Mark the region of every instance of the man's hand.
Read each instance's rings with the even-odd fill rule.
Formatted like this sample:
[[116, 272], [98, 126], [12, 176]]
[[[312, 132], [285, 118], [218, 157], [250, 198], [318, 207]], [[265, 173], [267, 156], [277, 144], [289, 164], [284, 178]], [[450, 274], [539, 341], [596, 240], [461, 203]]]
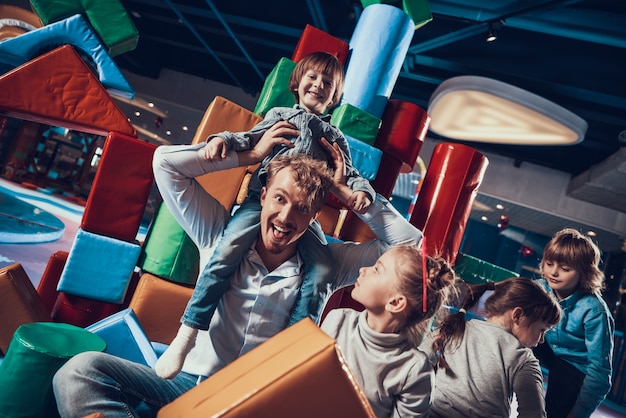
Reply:
[[204, 148], [204, 157], [207, 161], [214, 160], [223, 160], [226, 156], [228, 150], [224, 139], [216, 136], [211, 139]]
[[293, 124], [286, 121], [279, 121], [267, 130], [252, 150], [239, 152], [239, 160], [241, 165], [251, 165], [260, 162], [268, 155], [276, 145], [282, 145], [292, 149], [295, 145], [286, 137], [294, 137], [300, 134]]

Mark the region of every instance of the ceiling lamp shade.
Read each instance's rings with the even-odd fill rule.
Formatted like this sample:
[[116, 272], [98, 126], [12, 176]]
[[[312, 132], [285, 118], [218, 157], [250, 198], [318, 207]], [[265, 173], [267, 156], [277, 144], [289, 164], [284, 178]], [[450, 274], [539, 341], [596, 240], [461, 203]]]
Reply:
[[588, 126], [585, 120], [562, 107], [537, 95], [511, 85], [492, 79], [476, 76], [458, 76], [445, 81], [432, 93], [428, 107], [428, 113], [431, 117], [430, 130], [436, 134], [454, 140], [490, 143], [524, 145], [572, 145], [583, 141]]

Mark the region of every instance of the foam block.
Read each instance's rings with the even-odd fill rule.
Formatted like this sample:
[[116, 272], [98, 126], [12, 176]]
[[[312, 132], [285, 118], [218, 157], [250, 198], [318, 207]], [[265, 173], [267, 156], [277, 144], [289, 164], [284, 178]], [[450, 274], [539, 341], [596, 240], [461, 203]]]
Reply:
[[19, 262], [6, 267], [0, 268], [0, 295], [2, 295], [2, 301], [0, 304], [0, 351], [6, 353], [14, 333], [20, 325], [33, 322], [44, 321], [51, 321], [50, 315], [44, 304], [38, 295], [30, 279]]
[[54, 322], [65, 323], [84, 328], [98, 321], [116, 313], [122, 309], [120, 305], [116, 304], [83, 297], [60, 292], [51, 311], [51, 317]]
[[349, 51], [349, 47], [348, 43], [325, 32], [311, 25], [307, 24], [302, 33], [292, 55], [291, 60], [297, 63], [305, 56], [315, 52], [327, 52], [335, 56], [345, 66], [348, 59]]
[[60, 126], [83, 132], [105, 136], [113, 131], [135, 137], [137, 133], [127, 117], [114, 102], [104, 87], [71, 45], [64, 45], [40, 56], [0, 76], [0, 113], [13, 117], [55, 126]]
[[131, 276], [136, 265], [140, 251], [140, 245], [92, 233], [79, 228], [77, 234], [70, 250], [68, 259], [56, 290], [79, 296], [117, 304], [122, 303], [129, 285]]
[[211, 416], [215, 417], [270, 416], [275, 418], [290, 417], [375, 417], [367, 399], [346, 364], [335, 341], [323, 332], [308, 318], [288, 328], [236, 360], [159, 411], [158, 418], [184, 417], [189, 418]]
[[428, 254], [439, 254], [450, 263], [454, 264], [458, 253], [475, 198], [488, 164], [488, 160], [485, 156], [474, 149], [464, 145], [444, 142], [437, 145], [434, 150], [410, 219], [410, 222], [428, 236], [427, 247]]
[[379, 131], [381, 124], [381, 119], [348, 103], [344, 103], [333, 110], [331, 120], [332, 124], [338, 128], [347, 136], [357, 139], [370, 145], [373, 145]]
[[69, 253], [66, 251], [57, 251], [50, 256], [40, 281], [37, 288], [37, 292], [45, 306], [48, 312], [51, 312], [57, 299], [58, 293], [56, 289], [68, 257]]
[[412, 103], [400, 100], [390, 99], [386, 106], [382, 118], [382, 123], [374, 144], [378, 148], [392, 157], [403, 162], [403, 171], [410, 172], [413, 168], [425, 139], [431, 119], [427, 112], [418, 106]]
[[[192, 142], [194, 144], [205, 141], [209, 135], [225, 131], [231, 131], [236, 132], [249, 130], [261, 121], [263, 118], [223, 97], [217, 96], [208, 107], [197, 129]], [[240, 167], [203, 175], [196, 178], [202, 187], [222, 204], [227, 210], [231, 209], [246, 175], [253, 172], [259, 165]]]
[[372, 186], [378, 193], [387, 198], [391, 196], [401, 169], [403, 166], [403, 162], [389, 154], [383, 152], [379, 169], [377, 176], [371, 183]]
[[413, 22], [407, 14], [402, 10], [393, 6], [384, 4], [373, 4], [365, 8], [358, 21], [350, 41], [351, 56], [346, 71], [342, 103], [348, 103], [371, 114], [380, 118], [394, 87], [410, 45], [414, 32]]
[[263, 117], [271, 108], [278, 107], [291, 107], [296, 104], [294, 95], [289, 89], [289, 80], [292, 72], [296, 65], [294, 61], [282, 57], [266, 78], [253, 113]]
[[413, 20], [415, 29], [418, 29], [433, 19], [428, 0], [402, 0], [401, 2], [397, 0], [360, 0], [364, 8], [372, 4], [388, 3], [399, 6], [400, 2], [402, 5], [401, 9]]
[[161, 204], [151, 224], [142, 248], [139, 265], [143, 271], [183, 284], [195, 285], [199, 272], [199, 253], [195, 244], [178, 223], [165, 204]]
[[170, 344], [174, 338], [180, 326], [180, 319], [193, 292], [193, 287], [181, 285], [158, 277], [145, 272], [140, 279], [129, 305], [135, 313], [143, 329], [150, 341], [165, 344]]
[[89, 64], [94, 66], [97, 71], [99, 80], [108, 91], [112, 94], [128, 98], [134, 98], [134, 91], [106, 50], [83, 15], [75, 15], [62, 20], [37, 29], [32, 30], [19, 36], [0, 43], [0, 63], [5, 63], [9, 65], [9, 69], [21, 65], [44, 52], [64, 44], [70, 44], [89, 58]]
[[119, 0], [30, 0], [31, 6], [45, 24], [58, 21], [76, 14], [84, 14], [88, 19], [90, 24], [108, 49], [108, 53], [113, 57], [136, 48], [139, 36], [136, 27]]
[[106, 348], [105, 352], [125, 359], [152, 367], [156, 364], [157, 356], [149, 340], [138, 321], [136, 316], [131, 308], [127, 308], [98, 322], [87, 327], [87, 330], [101, 337], [106, 343]]
[[359, 171], [360, 175], [370, 181], [376, 178], [379, 168], [382, 156], [382, 151], [376, 147], [354, 138], [348, 135], [344, 135], [348, 143], [352, 160], [352, 166], [356, 168]]
[[103, 351], [106, 343], [98, 336], [81, 328], [66, 324], [46, 322], [36, 322], [20, 326], [15, 333], [6, 356], [0, 365], [0, 414], [4, 417], [56, 417], [58, 414], [52, 388], [52, 379], [57, 370], [71, 357], [81, 352], [90, 351]]
[[153, 183], [152, 159], [156, 145], [125, 135], [111, 132], [106, 139], [101, 158], [84, 211], [80, 227], [86, 231], [130, 242], [135, 240]]

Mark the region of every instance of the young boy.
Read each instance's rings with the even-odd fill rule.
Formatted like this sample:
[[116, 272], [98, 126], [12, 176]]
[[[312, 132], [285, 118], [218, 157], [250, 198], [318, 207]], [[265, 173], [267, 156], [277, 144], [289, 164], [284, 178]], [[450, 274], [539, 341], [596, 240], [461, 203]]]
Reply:
[[601, 294], [604, 284], [604, 275], [599, 267], [601, 252], [595, 243], [587, 236], [572, 228], [566, 228], [557, 232], [548, 243], [544, 249], [540, 267], [543, 285], [555, 295], [563, 310], [563, 316], [557, 326], [545, 334], [545, 342], [535, 349], [535, 354], [545, 368], [549, 371], [546, 395], [546, 410], [548, 418], [568, 417], [579, 418], [590, 417], [607, 395], [611, 387], [614, 327], [614, 320], [611, 312]]
[[[158, 361], [155, 368], [158, 375], [164, 378], [172, 378], [179, 372], [199, 329], [207, 330], [221, 296], [229, 287], [229, 279], [258, 235], [260, 207], [259, 197], [265, 178], [267, 164], [278, 155], [307, 154], [318, 160], [326, 161], [332, 166], [329, 156], [320, 143], [320, 139], [324, 138], [331, 144], [337, 143], [344, 155], [347, 184], [354, 192], [347, 204], [356, 212], [365, 213], [375, 196], [374, 190], [352, 165], [348, 144], [341, 131], [332, 125], [326, 111], [340, 100], [343, 83], [343, 67], [335, 56], [322, 52], [316, 52], [305, 57], [296, 65], [290, 77], [289, 88], [298, 103], [293, 108], [277, 107], [268, 111], [263, 121], [247, 132], [234, 133], [226, 131], [209, 137], [204, 152], [205, 160], [222, 160], [229, 150], [241, 151], [251, 149], [271, 127], [281, 124], [297, 129], [299, 136], [286, 138], [291, 142], [289, 146], [276, 146], [262, 162], [249, 183], [248, 197], [230, 220], [217, 249], [198, 278], [195, 289], [181, 320], [182, 324], [176, 337]], [[322, 293], [329, 281], [333, 262], [326, 246], [325, 236], [318, 222], [314, 220], [298, 246], [298, 254], [303, 258], [306, 268], [300, 289], [301, 295], [291, 314], [290, 325], [307, 316], [317, 319], [321, 307], [319, 298], [312, 296], [316, 293]], [[290, 225], [281, 223], [279, 218], [274, 222], [271, 236], [278, 240], [289, 231]], [[278, 266], [266, 266], [270, 272]]]

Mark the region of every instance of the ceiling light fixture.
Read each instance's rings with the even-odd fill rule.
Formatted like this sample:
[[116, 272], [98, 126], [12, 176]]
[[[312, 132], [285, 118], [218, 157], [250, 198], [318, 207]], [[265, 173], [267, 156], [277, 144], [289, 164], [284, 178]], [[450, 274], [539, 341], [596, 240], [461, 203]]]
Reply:
[[447, 79], [437, 87], [431, 96], [428, 106], [428, 113], [431, 117], [430, 131], [436, 134], [453, 140], [505, 144], [528, 145], [571, 145], [579, 143], [584, 139], [588, 126], [585, 120], [566, 109], [544, 98], [512, 85], [492, 79], [478, 76], [460, 76]]
[[488, 32], [486, 39], [487, 42], [492, 42], [496, 40], [497, 38], [497, 37], [496, 31], [492, 23], [489, 23], [489, 27]]

